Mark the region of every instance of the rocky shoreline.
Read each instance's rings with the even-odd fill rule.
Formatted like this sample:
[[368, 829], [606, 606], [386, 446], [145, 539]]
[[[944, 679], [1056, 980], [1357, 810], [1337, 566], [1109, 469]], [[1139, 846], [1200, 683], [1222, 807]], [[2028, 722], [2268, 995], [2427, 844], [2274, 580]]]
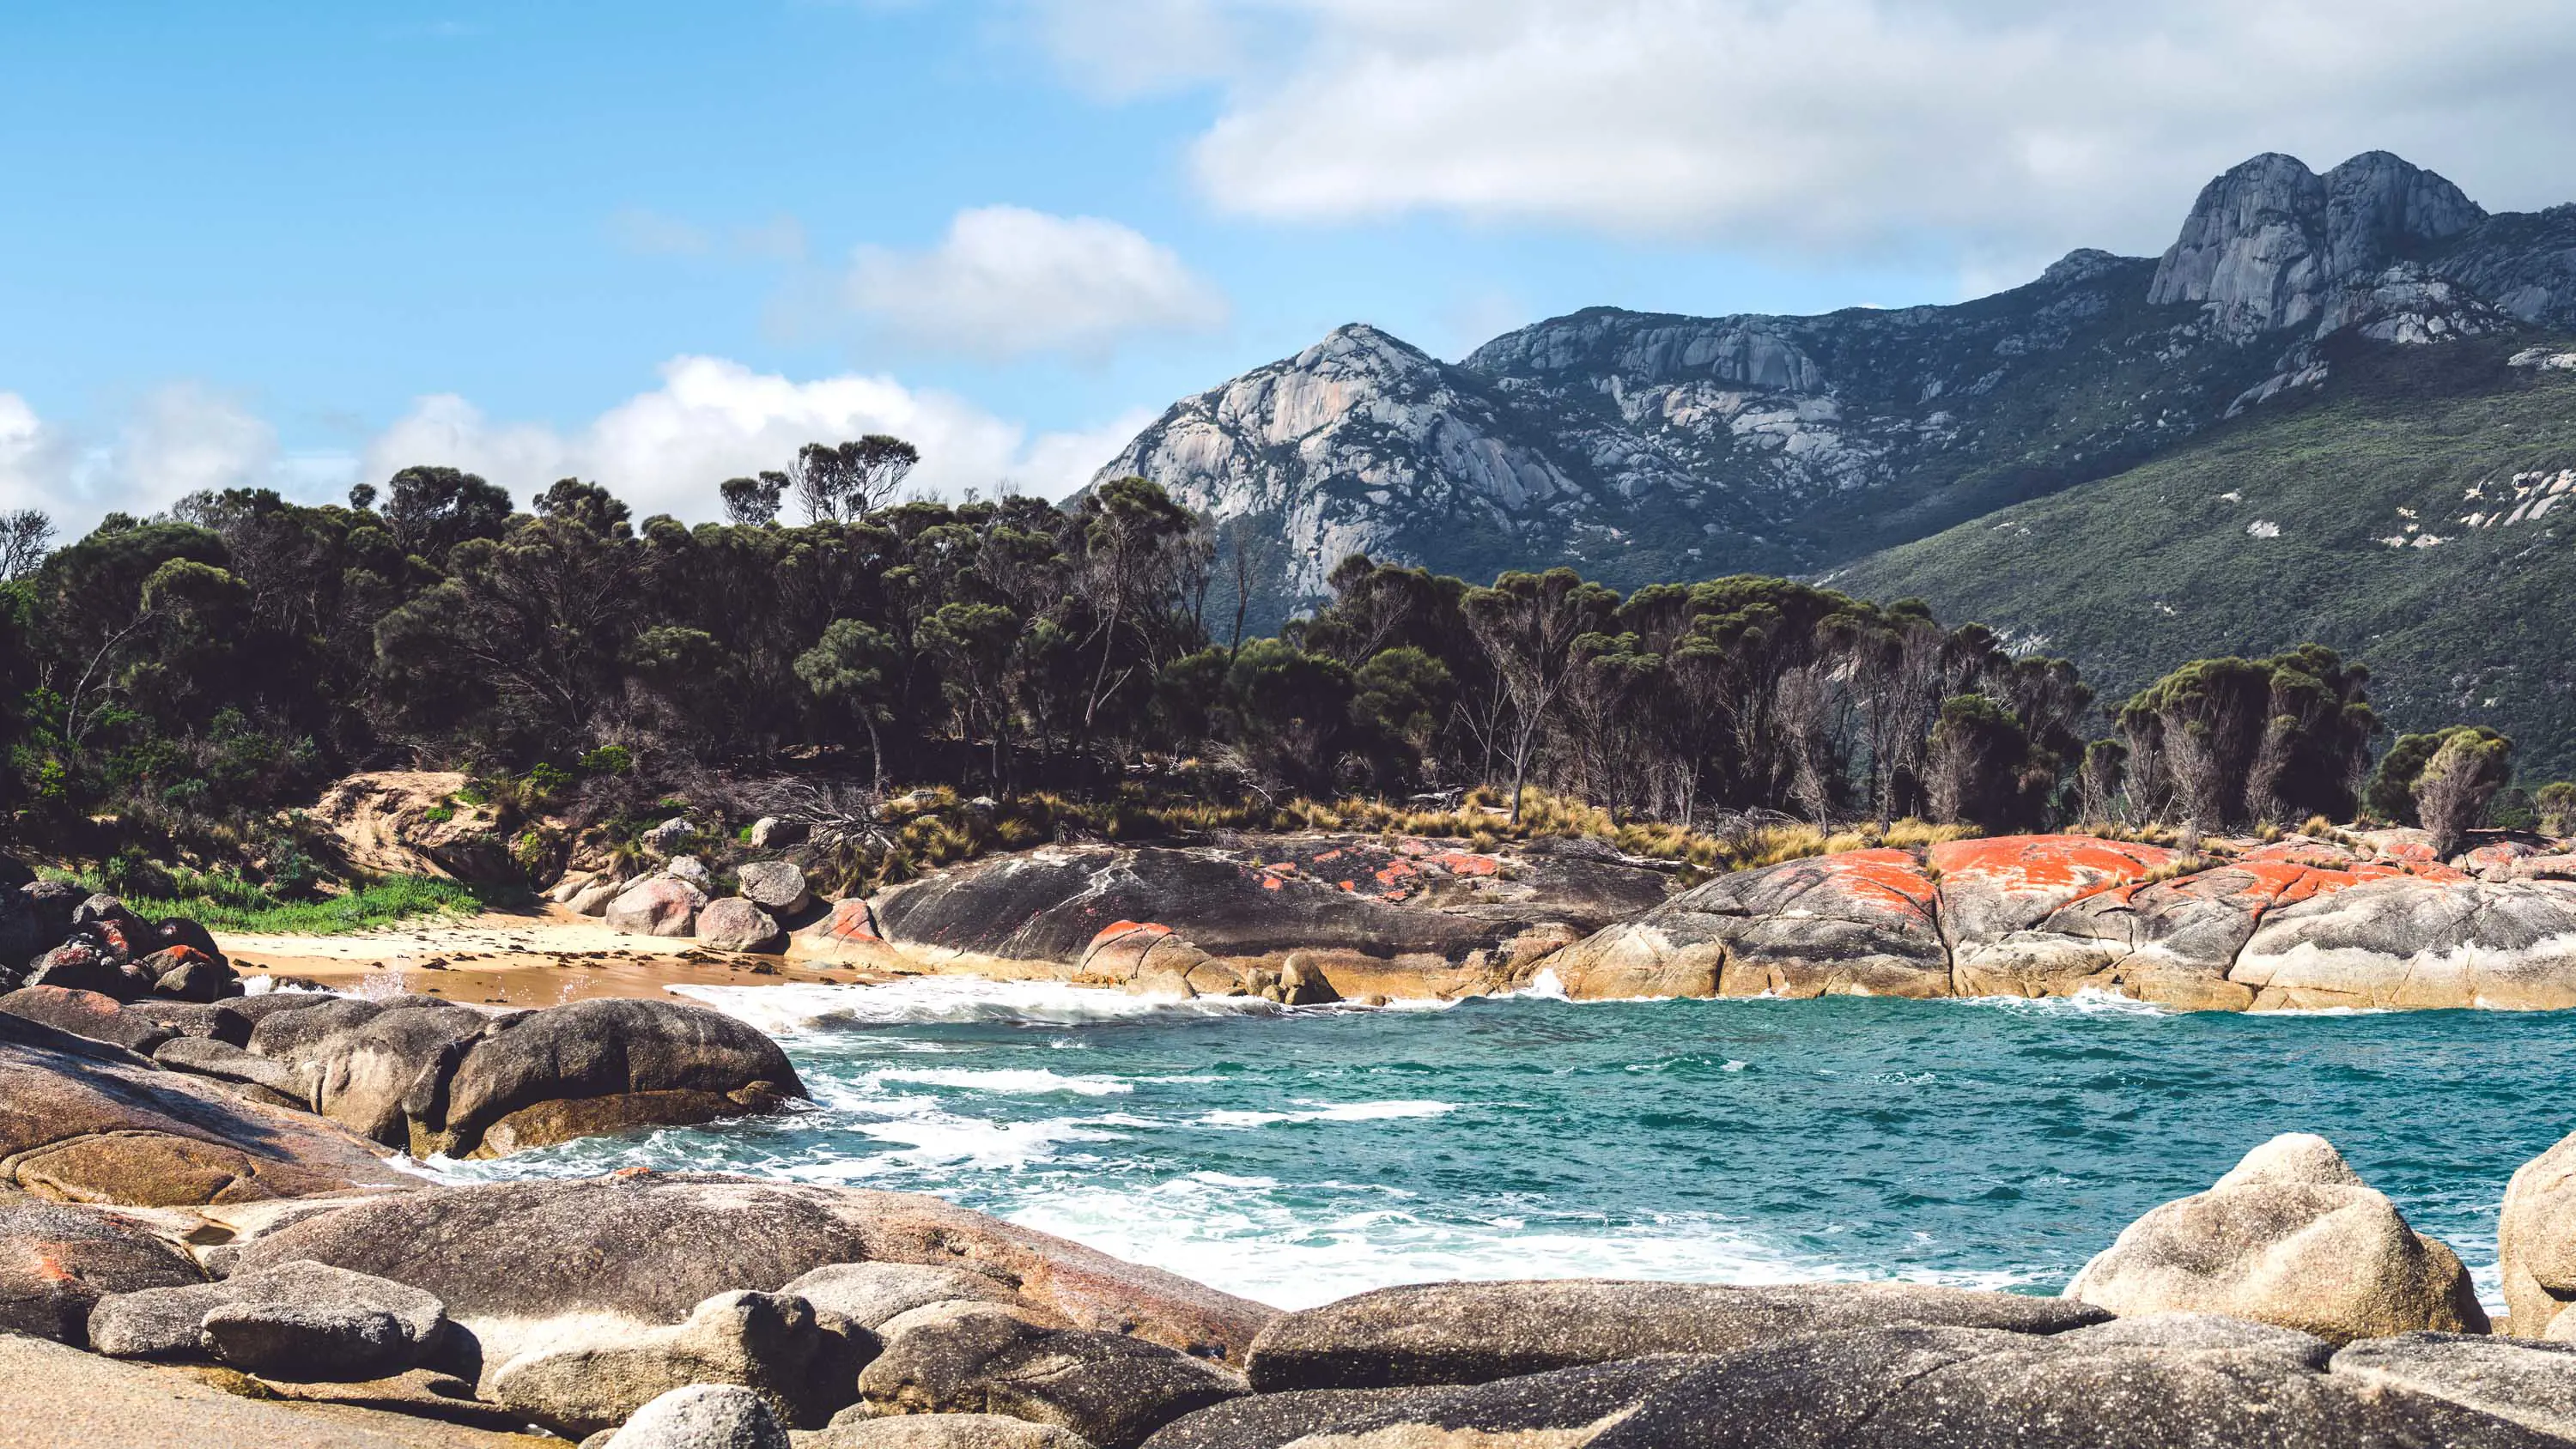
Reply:
[[[0, 1444], [768, 1446], [772, 1449], [1549, 1449], [1693, 1446], [2500, 1446], [2576, 1445], [2576, 1136], [2521, 1169], [2506, 1192], [2498, 1270], [2508, 1315], [2491, 1321], [2457, 1252], [2416, 1230], [2323, 1139], [2288, 1135], [2258, 1149], [2206, 1191], [2153, 1209], [2119, 1234], [2054, 1298], [1887, 1282], [1744, 1286], [1587, 1280], [1414, 1284], [1288, 1313], [928, 1197], [689, 1172], [447, 1186], [401, 1154], [495, 1155], [588, 1135], [782, 1108], [805, 1091], [777, 1045], [729, 1017], [681, 1002], [601, 999], [528, 1012], [287, 990], [176, 1002], [119, 972], [124, 997], [39, 981], [0, 998]], [[1396, 920], [1422, 958], [1360, 979], [1526, 977], [1615, 931], [1631, 864], [1582, 853], [1526, 857], [1314, 842], [1238, 891], [1208, 855], [1054, 850], [958, 871], [858, 908], [817, 904], [807, 951], [896, 951], [886, 938], [959, 938], [1005, 886], [1023, 914], [1001, 948], [1122, 961], [1131, 989], [1332, 990], [1342, 957], [1266, 952], [1267, 937]], [[1719, 989], [1764, 918], [1709, 909], [1714, 887], [1841, 876], [1953, 922], [2073, 919], [2018, 899], [2070, 891], [2054, 873], [2074, 844], [2021, 841], [1917, 861], [1933, 891], [1910, 891], [1906, 852], [1858, 852], [1715, 881], [1643, 911], [1720, 920]], [[1282, 899], [1283, 916], [1203, 914], [1221, 957], [1147, 921], [1089, 931], [1085, 912]], [[1332, 904], [1357, 892], [1292, 885], [1335, 865], [1390, 875], [1364, 915]], [[2086, 867], [2157, 874], [2148, 848], [2119, 847]], [[2439, 867], [2379, 875], [2412, 891], [2461, 888]], [[2000, 854], [2023, 872], [2023, 891], [1990, 889]], [[2112, 887], [2143, 897], [2184, 874]]]
[[[1244, 836], [1186, 845], [1057, 844], [946, 869], [869, 897], [809, 904], [792, 937], [758, 902], [710, 900], [696, 883], [706, 869], [690, 857], [635, 880], [571, 875], [556, 893], [573, 907], [726, 950], [747, 948], [734, 917], [754, 913], [755, 948], [882, 971], [1057, 980], [1166, 996], [1260, 996], [1290, 1004], [1434, 999], [1548, 988], [1580, 1000], [1857, 994], [1918, 998], [2067, 996], [2100, 991], [2183, 1010], [2576, 1008], [2576, 844], [2495, 836], [2450, 862], [2436, 859], [2420, 830], [2382, 830], [2350, 835], [2211, 842], [2197, 852], [2072, 834], [1969, 839], [1917, 849], [1853, 849], [1720, 876], [1680, 891], [1671, 864], [1623, 856], [1594, 840], [1543, 840], [1479, 849], [1464, 841], [1335, 834]], [[777, 896], [804, 893], [791, 858], [757, 863], [780, 874]]]
[[[2054, 1298], [1888, 1282], [1745, 1286], [1588, 1280], [1440, 1283], [1391, 1288], [1287, 1313], [927, 1197], [706, 1174], [630, 1171], [599, 1178], [440, 1186], [385, 1160], [386, 1146], [335, 1120], [235, 1095], [107, 1044], [0, 1013], [0, 1397], [11, 1445], [586, 1445], [594, 1449], [1271, 1449], [1757, 1446], [2404, 1446], [2512, 1449], [2576, 1443], [2576, 1145], [2574, 1136], [2516, 1174], [2506, 1199], [2501, 1272], [2511, 1316], [2490, 1323], [2457, 1253], [2416, 1231], [2321, 1138], [2288, 1135], [2258, 1149], [2207, 1191], [2155, 1209], [2121, 1233]], [[300, 1006], [266, 1019], [352, 1042], [404, 1005], [325, 1028], [332, 1006]]]

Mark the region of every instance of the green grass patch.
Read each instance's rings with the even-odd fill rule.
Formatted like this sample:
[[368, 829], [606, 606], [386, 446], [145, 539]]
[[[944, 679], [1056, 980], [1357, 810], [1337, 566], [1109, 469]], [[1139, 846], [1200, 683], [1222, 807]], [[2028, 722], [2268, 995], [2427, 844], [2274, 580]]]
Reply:
[[[391, 876], [339, 896], [308, 899], [281, 899], [259, 884], [228, 874], [179, 872], [166, 893], [119, 895], [129, 908], [146, 917], [187, 916], [217, 931], [250, 934], [333, 935], [354, 933], [418, 918], [469, 916], [491, 908], [524, 903], [525, 890], [475, 887], [454, 881], [420, 876]], [[68, 877], [92, 891], [107, 888], [94, 874], [73, 874]]]

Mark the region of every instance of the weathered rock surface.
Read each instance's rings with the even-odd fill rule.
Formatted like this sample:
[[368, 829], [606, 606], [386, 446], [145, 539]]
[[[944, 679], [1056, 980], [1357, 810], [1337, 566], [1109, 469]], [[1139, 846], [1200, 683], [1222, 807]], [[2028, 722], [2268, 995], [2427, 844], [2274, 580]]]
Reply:
[[1698, 1356], [1660, 1356], [1564, 1369], [1464, 1386], [1365, 1391], [1299, 1391], [1232, 1401], [1176, 1421], [1147, 1441], [1154, 1449], [1279, 1449], [1286, 1445], [1560, 1446], [1584, 1444], [1596, 1433], [1709, 1361]]
[[2157, 1207], [2129, 1227], [2070, 1282], [2065, 1296], [2124, 1316], [2176, 1312], [2220, 1314], [2282, 1326], [2341, 1343], [2421, 1330], [2485, 1333], [2488, 1324], [2463, 1266], [2449, 1247], [2414, 1232], [2386, 1197], [2366, 1187], [2324, 1139], [2294, 1134], [2259, 1147], [2209, 1191]]
[[2286, 906], [2268, 915], [2245, 947], [2229, 977], [2257, 992], [2256, 1007], [2333, 1007], [2561, 1009], [2576, 1005], [2576, 881], [2437, 882], [2385, 878]]
[[773, 915], [788, 916], [803, 909], [812, 901], [804, 871], [791, 860], [769, 860], [744, 864], [737, 872], [741, 896]]
[[[2261, 1449], [2533, 1449], [2565, 1442], [2454, 1402], [2324, 1370], [2326, 1345], [2312, 1341], [2246, 1342], [2222, 1334], [2201, 1347], [2167, 1338], [2142, 1344], [2099, 1329], [2044, 1338], [1979, 1329], [1894, 1327], [1806, 1335], [1720, 1356], [1643, 1395], [1615, 1420], [1577, 1441], [1598, 1449], [1754, 1449], [1789, 1444], [1855, 1449], [2144, 1449], [2183, 1445]], [[1472, 1422], [1470, 1406], [1451, 1406], [1442, 1417], [1449, 1423]]]
[[1893, 1283], [1748, 1286], [1594, 1280], [1424, 1284], [1380, 1290], [1279, 1316], [1255, 1340], [1245, 1369], [1257, 1392], [1472, 1383], [1558, 1369], [1655, 1355], [1720, 1353], [1805, 1332], [1897, 1324], [1920, 1324], [2049, 1333], [2101, 1322], [2108, 1313], [2082, 1304], [2016, 1295]]
[[577, 1437], [624, 1423], [656, 1399], [691, 1385], [730, 1383], [752, 1391], [788, 1426], [821, 1427], [837, 1409], [855, 1400], [860, 1369], [878, 1350], [874, 1334], [836, 1318], [827, 1319], [800, 1297], [736, 1290], [710, 1297], [675, 1326], [641, 1329], [623, 1326], [576, 1327], [534, 1340], [498, 1366], [485, 1365], [489, 1396], [560, 1432]]
[[261, 1402], [240, 1392], [254, 1387], [238, 1377], [222, 1388], [203, 1380], [204, 1370], [172, 1369], [107, 1358], [36, 1339], [0, 1334], [0, 1442], [12, 1449], [333, 1449], [547, 1449], [548, 1441], [402, 1413], [377, 1412], [349, 1405], [296, 1402], [286, 1396]]
[[675, 1389], [649, 1402], [605, 1441], [606, 1449], [790, 1449], [790, 1438], [762, 1397], [746, 1389], [722, 1384], [701, 1384]]
[[1125, 1334], [1040, 1328], [998, 1307], [979, 1307], [891, 1334], [882, 1354], [858, 1376], [865, 1402], [883, 1414], [994, 1413], [1063, 1427], [1102, 1449], [1131, 1449], [1158, 1427], [1182, 1415], [1246, 1392], [1240, 1378], [1197, 1358]]
[[0, 1013], [0, 1171], [0, 1183], [46, 1199], [146, 1207], [242, 1203], [360, 1188], [408, 1188], [418, 1181], [390, 1170], [365, 1140], [310, 1115], [249, 1102], [217, 1083], [157, 1069], [129, 1053]]
[[706, 1008], [660, 1000], [594, 999], [502, 1020], [473, 1041], [448, 1080], [434, 1138], [449, 1153], [494, 1155], [639, 1125], [684, 1124], [772, 1109], [785, 1099], [805, 1096], [804, 1086], [776, 1043], [743, 1021]]
[[967, 1302], [1019, 1304], [1022, 1296], [1010, 1285], [991, 1275], [943, 1265], [890, 1262], [834, 1263], [801, 1275], [780, 1287], [780, 1293], [804, 1298], [820, 1311], [835, 1313], [867, 1329], [878, 1330], [900, 1315], [932, 1304]]
[[769, 1292], [831, 1263], [895, 1262], [963, 1267], [1015, 1285], [1023, 1299], [1084, 1327], [1123, 1332], [1185, 1350], [1240, 1359], [1273, 1311], [1171, 1275], [925, 1197], [691, 1174], [638, 1173], [609, 1178], [430, 1188], [291, 1224], [242, 1248], [240, 1270], [306, 1257], [410, 1284], [433, 1294], [482, 1339], [487, 1362], [499, 1363], [558, 1319], [584, 1318], [645, 1328], [678, 1323], [701, 1302], [730, 1290]]
[[[1309, 954], [1342, 996], [1431, 981], [1408, 995], [1454, 994], [1498, 984], [1516, 958], [1513, 943], [1534, 929], [1588, 930], [1656, 904], [1666, 894], [1663, 874], [1583, 851], [1478, 853], [1444, 842], [1406, 840], [1391, 848], [1373, 836], [1266, 837], [1201, 848], [1050, 847], [945, 871], [889, 892], [875, 902], [876, 928], [888, 942], [982, 957], [1086, 966], [1109, 984], [1128, 984], [1140, 963], [1094, 955], [1104, 935], [1146, 927], [1169, 928], [1190, 948], [1230, 965], [1210, 985], [1237, 992], [1241, 970], [1258, 964], [1276, 969], [1291, 952]], [[1144, 973], [1177, 981], [1197, 979], [1186, 969]]]
[[123, 1006], [116, 998], [97, 992], [50, 985], [33, 985], [0, 996], [0, 1011], [93, 1040], [109, 1043], [146, 1056], [178, 1033], [171, 1026]]
[[154, 1062], [165, 1069], [258, 1087], [275, 1094], [285, 1105], [309, 1106], [310, 1088], [286, 1065], [210, 1036], [180, 1035], [160, 1043], [152, 1052]]
[[412, 1368], [433, 1350], [447, 1325], [443, 1307], [432, 1295], [391, 1281], [307, 1261], [289, 1261], [210, 1283], [142, 1290], [104, 1298], [91, 1313], [90, 1340], [96, 1351], [119, 1357], [208, 1357], [241, 1368], [317, 1380], [382, 1378]]
[[520, 881], [520, 871], [509, 855], [496, 806], [460, 799], [472, 782], [459, 772], [385, 771], [352, 775], [332, 784], [308, 814], [332, 831], [340, 851], [352, 865], [373, 874], [434, 876], [484, 884], [511, 884]]
[[629, 885], [604, 908], [605, 922], [612, 928], [626, 933], [668, 938], [689, 937], [696, 913], [707, 904], [706, 894], [699, 886], [667, 875], [649, 877]]
[[2515, 1172], [2505, 1194], [2498, 1229], [2500, 1274], [2511, 1334], [2524, 1339], [2564, 1338], [2567, 1325], [2561, 1322], [2567, 1304], [2576, 1301], [2576, 1135], [2570, 1135]]
[[95, 1209], [33, 1203], [0, 1205], [0, 1332], [26, 1333], [80, 1346], [87, 1341], [87, 1326], [94, 1304], [107, 1295], [201, 1283], [204, 1276], [187, 1255], [132, 1217]]
[[2334, 1374], [2441, 1399], [2576, 1442], [2576, 1346], [2526, 1343], [2483, 1336], [2417, 1333], [2350, 1344], [2337, 1352], [2329, 1365]]
[[1093, 1449], [1089, 1442], [1065, 1428], [997, 1414], [955, 1413], [869, 1417], [866, 1406], [858, 1406], [837, 1416], [827, 1430], [812, 1436], [797, 1449]]
[[774, 916], [749, 899], [730, 897], [711, 901], [696, 917], [694, 931], [697, 939], [711, 950], [768, 953], [783, 951], [787, 938]]
[[1910, 852], [1870, 848], [1718, 877], [1547, 957], [1541, 965], [1577, 1000], [1646, 997], [1861, 994], [1921, 997], [1951, 995], [1948, 957], [1938, 924], [1937, 887]]

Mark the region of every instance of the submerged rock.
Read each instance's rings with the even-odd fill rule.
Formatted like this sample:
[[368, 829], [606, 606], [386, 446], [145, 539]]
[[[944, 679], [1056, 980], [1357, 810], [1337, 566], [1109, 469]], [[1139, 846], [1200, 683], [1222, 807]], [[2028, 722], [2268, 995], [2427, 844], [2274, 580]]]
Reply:
[[2367, 1187], [2323, 1138], [2294, 1133], [2258, 1147], [2208, 1191], [2157, 1207], [2123, 1231], [2113, 1245], [2090, 1261], [2065, 1290], [2066, 1297], [2126, 1316], [2170, 1312], [2221, 1314], [2290, 1328], [2339, 1343], [2420, 1330], [2484, 1333], [2489, 1325], [2463, 1265], [2446, 1245], [2414, 1232], [2385, 1196]]

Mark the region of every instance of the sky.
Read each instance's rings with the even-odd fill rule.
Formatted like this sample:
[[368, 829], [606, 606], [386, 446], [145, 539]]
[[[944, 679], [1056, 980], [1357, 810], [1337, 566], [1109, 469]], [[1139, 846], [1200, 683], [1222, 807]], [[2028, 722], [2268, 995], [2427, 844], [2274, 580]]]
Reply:
[[601, 481], [648, 512], [712, 518], [722, 478], [786, 464], [799, 443], [894, 431], [922, 447], [921, 488], [1068, 494], [1168, 404], [1364, 320], [1449, 359], [1510, 328], [1595, 304], [1706, 315], [1951, 302], [2019, 283], [2074, 246], [2160, 253], [2210, 176], [2265, 149], [2325, 166], [2375, 147], [2433, 166], [2497, 211], [2576, 201], [2576, 117], [2560, 82], [2576, 65], [2576, 6], [2551, 0], [2134, 0], [2122, 5], [2011, 0], [315, 0], [0, 0], [0, 508], [42, 507], [74, 535], [111, 508], [148, 514], [201, 487], [262, 486], [316, 502], [415, 463], [455, 464], [528, 496], [562, 475]]

